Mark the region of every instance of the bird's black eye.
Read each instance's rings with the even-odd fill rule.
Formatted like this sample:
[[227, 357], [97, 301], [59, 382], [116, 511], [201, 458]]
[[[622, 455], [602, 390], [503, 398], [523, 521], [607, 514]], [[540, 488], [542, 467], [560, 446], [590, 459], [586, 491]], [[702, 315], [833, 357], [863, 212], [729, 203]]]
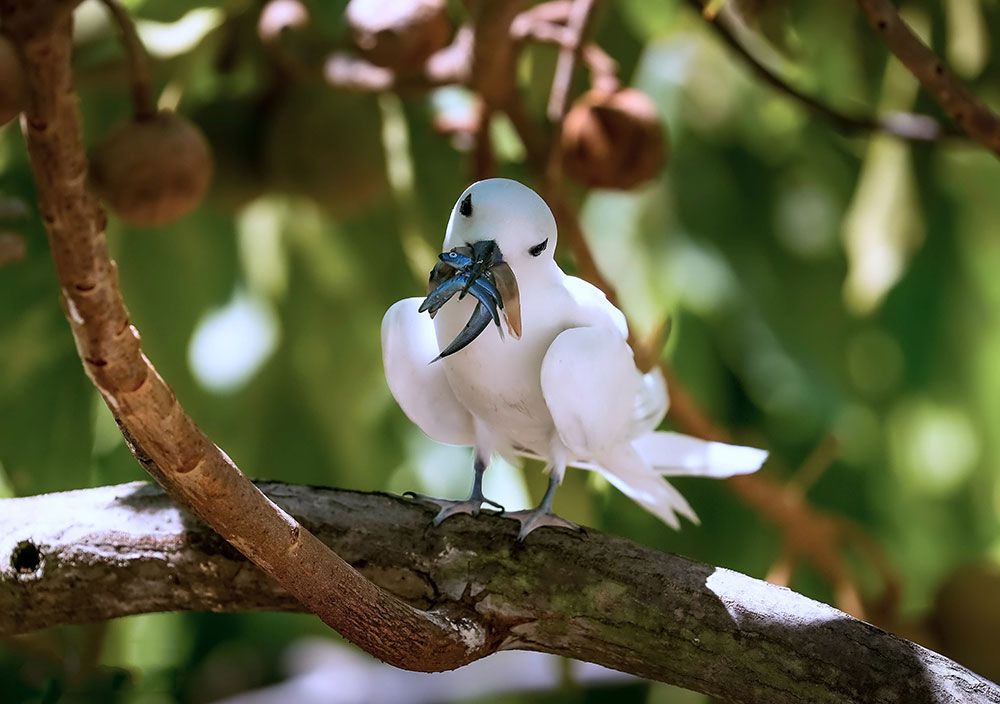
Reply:
[[471, 217], [473, 210], [471, 193], [469, 193], [463, 199], [460, 204], [459, 209], [460, 214], [466, 217]]
[[547, 247], [548, 239], [546, 239], [540, 243], [530, 247], [528, 251], [531, 256], [536, 257], [540, 255]]

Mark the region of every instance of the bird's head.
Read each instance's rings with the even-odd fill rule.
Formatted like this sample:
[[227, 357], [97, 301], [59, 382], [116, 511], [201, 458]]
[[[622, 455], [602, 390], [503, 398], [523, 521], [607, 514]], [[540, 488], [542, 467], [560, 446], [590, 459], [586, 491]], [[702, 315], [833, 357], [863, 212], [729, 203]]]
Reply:
[[495, 178], [477, 182], [468, 187], [455, 204], [448, 223], [444, 245], [446, 251], [456, 247], [474, 246], [478, 243], [493, 241], [504, 259], [516, 273], [527, 272], [529, 268], [552, 260], [557, 238], [556, 222], [546, 202], [529, 187], [511, 179]]
[[500, 327], [499, 311], [503, 312], [509, 330], [514, 337], [520, 337], [521, 328], [518, 280], [552, 265], [557, 236], [555, 218], [542, 198], [530, 188], [510, 179], [495, 178], [474, 183], [462, 193], [452, 211], [445, 235], [444, 250], [430, 277], [429, 294], [421, 308], [433, 316], [454, 294], [473, 295], [479, 303], [468, 326], [440, 356], [448, 356], [468, 345], [493, 321]]

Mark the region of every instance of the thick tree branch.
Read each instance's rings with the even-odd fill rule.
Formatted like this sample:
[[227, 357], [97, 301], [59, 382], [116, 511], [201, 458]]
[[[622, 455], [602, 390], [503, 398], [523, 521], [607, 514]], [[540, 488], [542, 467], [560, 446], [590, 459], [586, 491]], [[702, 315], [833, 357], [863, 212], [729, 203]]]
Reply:
[[[847, 702], [925, 704], [1000, 702], [1000, 688], [937, 654], [783, 588], [595, 532], [580, 535], [556, 530], [536, 531], [523, 546], [515, 543], [516, 523], [499, 517], [458, 518], [437, 529], [428, 528], [432, 509], [391, 496], [267, 483], [259, 485], [270, 497], [376, 583], [421, 609], [470, 608], [502, 640], [498, 647], [556, 653], [694, 689], [734, 702], [799, 703]], [[0, 631], [7, 635], [62, 623], [77, 623], [141, 612], [176, 610], [296, 609], [297, 602], [194, 518], [178, 508], [157, 487], [138, 483], [0, 501]]]
[[[480, 657], [494, 649], [495, 641], [470, 608], [426, 613], [405, 604], [367, 580], [253, 486], [226, 455], [208, 439], [187, 414], [141, 350], [138, 331], [131, 325], [117, 282], [116, 265], [109, 257], [104, 232], [105, 214], [86, 187], [87, 163], [81, 139], [80, 116], [71, 73], [72, 19], [68, 4], [5, 0], [0, 5], [1, 26], [18, 48], [30, 95], [23, 125], [36, 183], [40, 210], [47, 230], [67, 317], [86, 371], [115, 416], [134, 455], [179, 503], [189, 508], [333, 628], [365, 650], [400, 667], [423, 670], [450, 669]], [[48, 23], [37, 20], [41, 4], [56, 16]]]
[[928, 93], [945, 111], [965, 133], [1000, 157], [1000, 117], [976, 96], [954, 75], [941, 58], [927, 47], [899, 15], [891, 0], [858, 0], [859, 5], [870, 23], [890, 50], [920, 82]]

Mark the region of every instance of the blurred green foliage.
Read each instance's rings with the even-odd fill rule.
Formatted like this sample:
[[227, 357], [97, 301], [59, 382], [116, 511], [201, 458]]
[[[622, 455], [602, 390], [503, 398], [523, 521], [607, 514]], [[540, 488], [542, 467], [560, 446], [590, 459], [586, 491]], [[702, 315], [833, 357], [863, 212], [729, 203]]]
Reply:
[[[623, 80], [652, 95], [670, 132], [670, 160], [662, 178], [634, 192], [579, 194], [584, 223], [602, 269], [618, 284], [626, 312], [641, 330], [674, 316], [668, 359], [708, 413], [741, 439], [773, 450], [766, 472], [787, 479], [824, 437], [835, 436], [841, 452], [808, 493], [815, 505], [858, 523], [883, 546], [905, 583], [903, 614], [910, 621], [928, 614], [939, 583], [963, 562], [1000, 558], [1000, 167], [993, 156], [968, 144], [908, 145], [883, 137], [846, 137], [754, 78], [683, 2], [623, 0], [602, 7], [596, 38], [620, 63]], [[436, 116], [469, 110], [468, 96], [451, 88], [432, 96], [328, 96], [278, 73], [255, 37], [256, 5], [246, 0], [221, 3], [129, 1], [154, 56], [163, 99], [200, 123], [215, 147], [219, 178], [205, 206], [174, 225], [156, 230], [130, 229], [111, 217], [108, 235], [130, 311], [148, 355], [201, 426], [252, 476], [360, 489], [462, 494], [469, 480], [467, 451], [436, 446], [413, 428], [393, 402], [382, 379], [379, 342], [380, 315], [394, 300], [418, 293], [452, 205], [471, 175], [471, 156], [432, 126]], [[200, 702], [281, 680], [284, 649], [300, 637], [327, 632], [304, 615], [162, 615], [132, 618], [97, 628], [61, 629], [26, 645], [0, 643], [0, 701]], [[27, 258], [0, 271], [0, 496], [25, 495], [144, 478], [80, 367], [63, 314], [41, 221], [35, 213], [0, 224], [26, 239]], [[797, 84], [847, 111], [937, 110], [880, 46], [859, 16], [836, 4], [790, 1], [736, 4], [764, 8], [756, 23], [768, 38], [754, 41]], [[762, 577], [779, 553], [779, 535], [718, 482], [678, 481], [704, 522], [675, 533], [592, 477], [572, 472], [556, 502], [561, 515], [658, 547]], [[1000, 105], [1000, 2], [906, 2], [907, 16], [988, 103]], [[77, 67], [88, 144], [130, 112], [120, 48], [97, 2], [79, 8]], [[0, 131], [0, 197], [34, 204], [32, 181], [20, 133], [9, 126]], [[545, 484], [536, 466], [522, 473], [504, 465], [488, 472], [488, 493], [512, 508], [538, 499]], [[541, 120], [554, 61], [551, 47], [528, 47], [520, 76], [529, 108]], [[501, 120], [493, 133], [501, 174], [531, 182], [517, 138]], [[312, 3], [315, 24], [332, 44], [346, 44], [341, 2]], [[699, 701], [665, 687], [616, 688], [614, 701]], [[599, 701], [598, 690], [569, 690], [495, 701]], [[804, 566], [792, 586], [816, 598], [830, 600], [830, 587]]]

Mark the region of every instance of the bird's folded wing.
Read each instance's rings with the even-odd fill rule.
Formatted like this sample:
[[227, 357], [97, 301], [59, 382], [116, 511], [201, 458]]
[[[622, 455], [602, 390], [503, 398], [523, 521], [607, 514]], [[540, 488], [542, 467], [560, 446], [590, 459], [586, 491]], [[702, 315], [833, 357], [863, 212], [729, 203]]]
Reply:
[[541, 378], [543, 394], [560, 438], [572, 457], [585, 458], [591, 462], [589, 467], [599, 472], [619, 490], [672, 527], [679, 528], [679, 514], [697, 523], [696, 514], [676, 489], [667, 483], [637, 451], [631, 443], [634, 434], [636, 398], [643, 388], [643, 379], [635, 366], [632, 354], [625, 341], [613, 327], [582, 327], [568, 330], [558, 335], [547, 352], [542, 365]]
[[542, 393], [559, 437], [572, 456], [594, 458], [627, 442], [632, 437], [635, 400], [642, 384], [641, 376], [636, 369], [630, 349], [614, 327], [581, 327], [565, 330], [557, 336], [545, 354], [541, 370]]
[[384, 371], [390, 391], [406, 415], [429, 437], [439, 442], [458, 445], [473, 445], [475, 439], [472, 417], [456, 398], [446, 378], [443, 364], [429, 364], [440, 352], [432, 320], [418, 311], [422, 298], [409, 298], [396, 302], [383, 317], [381, 333]]

